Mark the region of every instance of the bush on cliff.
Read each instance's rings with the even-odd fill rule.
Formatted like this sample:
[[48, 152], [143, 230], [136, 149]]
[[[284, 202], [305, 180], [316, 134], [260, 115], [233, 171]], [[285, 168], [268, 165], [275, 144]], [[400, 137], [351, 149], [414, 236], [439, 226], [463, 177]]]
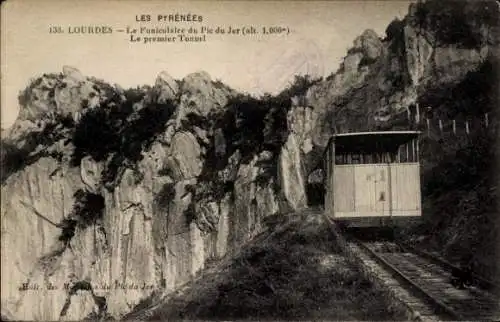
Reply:
[[167, 183], [166, 185], [165, 183], [159, 193], [155, 196], [155, 204], [159, 209], [164, 211], [168, 211], [168, 207], [171, 201], [174, 199], [175, 195], [175, 184], [173, 183]]
[[2, 183], [13, 173], [21, 169], [27, 162], [27, 158], [30, 152], [16, 147], [16, 146], [10, 143], [2, 141], [1, 144], [1, 161], [0, 165], [1, 177], [1, 181]]
[[2, 139], [1, 143], [0, 170], [1, 178], [0, 182], [3, 184], [10, 175], [21, 170], [25, 167], [34, 163], [43, 157], [52, 157], [61, 162], [62, 152], [50, 151], [46, 149], [36, 150], [41, 146], [46, 148], [51, 146], [55, 143], [67, 137], [67, 130], [72, 131], [74, 127], [74, 123], [72, 118], [68, 116], [64, 116], [56, 115], [53, 120], [48, 120], [43, 124], [43, 128], [39, 131], [26, 133], [23, 137], [24, 144], [19, 147], [14, 143]]
[[79, 189], [74, 194], [74, 203], [71, 212], [67, 217], [63, 219], [60, 225], [62, 230], [58, 240], [65, 242], [63, 243], [68, 244], [74, 235], [77, 227], [85, 229], [92, 225], [96, 224], [98, 220], [102, 219], [103, 215], [104, 215], [105, 203], [104, 199], [102, 195], [92, 193]]

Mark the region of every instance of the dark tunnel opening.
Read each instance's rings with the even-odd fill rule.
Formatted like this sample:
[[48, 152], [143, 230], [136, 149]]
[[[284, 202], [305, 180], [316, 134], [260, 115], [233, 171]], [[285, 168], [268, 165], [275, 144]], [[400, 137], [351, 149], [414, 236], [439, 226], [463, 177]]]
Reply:
[[309, 207], [320, 207], [324, 206], [325, 198], [324, 173], [323, 169], [316, 169], [308, 175], [306, 189], [307, 198]]

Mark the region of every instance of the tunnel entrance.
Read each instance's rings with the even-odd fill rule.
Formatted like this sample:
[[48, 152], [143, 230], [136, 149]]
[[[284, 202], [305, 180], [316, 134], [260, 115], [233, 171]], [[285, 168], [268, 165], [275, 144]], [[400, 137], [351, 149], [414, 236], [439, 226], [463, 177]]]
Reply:
[[306, 187], [306, 191], [308, 203], [308, 206], [311, 207], [323, 206], [325, 201], [325, 187], [324, 183], [325, 177], [324, 170], [319, 168], [314, 170], [308, 175]]

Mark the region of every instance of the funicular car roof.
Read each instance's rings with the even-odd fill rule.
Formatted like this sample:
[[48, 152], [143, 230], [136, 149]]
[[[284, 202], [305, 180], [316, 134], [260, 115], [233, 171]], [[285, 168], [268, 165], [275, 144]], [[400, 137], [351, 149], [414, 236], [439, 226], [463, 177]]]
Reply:
[[335, 143], [335, 154], [344, 153], [362, 153], [385, 152], [390, 152], [395, 151], [402, 145], [418, 137], [421, 132], [419, 131], [380, 131], [376, 132], [359, 132], [336, 134], [331, 137], [329, 144]]

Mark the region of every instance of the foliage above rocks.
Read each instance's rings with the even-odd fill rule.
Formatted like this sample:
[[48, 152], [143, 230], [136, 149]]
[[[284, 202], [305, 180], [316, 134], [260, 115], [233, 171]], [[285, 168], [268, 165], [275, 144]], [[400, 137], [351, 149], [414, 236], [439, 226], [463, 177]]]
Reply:
[[72, 140], [75, 148], [72, 160], [73, 165], [79, 165], [82, 158], [89, 154], [96, 161], [103, 161], [111, 158], [104, 178], [104, 182], [114, 182], [119, 168], [127, 164], [134, 164], [143, 159], [143, 151], [149, 148], [156, 137], [166, 131], [167, 122], [175, 111], [174, 103], [170, 101], [160, 104], [151, 103], [134, 111], [134, 104], [140, 104], [146, 93], [139, 90], [130, 90], [125, 93], [127, 99], [121, 106], [108, 101], [104, 104], [85, 113], [76, 127]]
[[452, 45], [465, 48], [476, 48], [480, 46], [491, 42], [488, 28], [498, 27], [498, 4], [493, 1], [448, 1], [430, 0], [424, 2], [414, 3], [410, 9], [414, 13], [409, 18], [409, 23], [415, 25], [432, 33], [434, 39], [433, 46], [441, 46]]

